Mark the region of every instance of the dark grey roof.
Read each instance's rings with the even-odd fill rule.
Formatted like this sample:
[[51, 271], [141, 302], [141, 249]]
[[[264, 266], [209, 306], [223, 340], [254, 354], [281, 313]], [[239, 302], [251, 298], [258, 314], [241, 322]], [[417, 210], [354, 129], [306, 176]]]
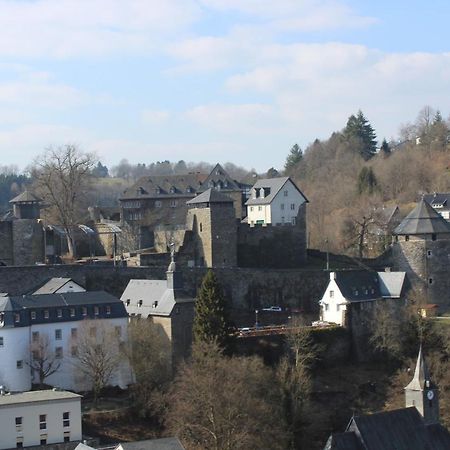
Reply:
[[353, 417], [350, 422], [346, 431], [351, 431], [357, 434], [367, 450], [437, 450], [431, 444], [422, 416], [415, 407], [409, 407], [396, 410], [381, 412], [373, 414]]
[[276, 178], [260, 179], [253, 185], [252, 189], [257, 189], [266, 188], [270, 189], [270, 194], [262, 198], [261, 197], [255, 198], [251, 198], [247, 200], [246, 205], [255, 205], [270, 204], [276, 195], [283, 187], [289, 180], [297, 191], [302, 195], [306, 202], [308, 202], [306, 197], [289, 177], [278, 177]]
[[446, 450], [450, 449], [450, 434], [447, 429], [440, 424], [427, 424], [426, 427], [428, 434], [429, 441], [433, 450]]
[[335, 280], [341, 292], [345, 299], [351, 302], [357, 302], [381, 298], [378, 273], [376, 272], [360, 270], [351, 270], [347, 271], [340, 271], [335, 273]]
[[191, 205], [205, 203], [233, 203], [233, 199], [222, 193], [214, 189], [210, 188], [209, 189], [192, 199], [186, 202], [187, 205]]
[[188, 174], [184, 175], [152, 176], [146, 176], [141, 178], [134, 184], [125, 190], [120, 200], [135, 199], [153, 199], [176, 198], [188, 198], [193, 197], [202, 184], [202, 183], [207, 176], [204, 174]]
[[133, 442], [122, 443], [117, 446], [115, 450], [122, 448], [124, 450], [185, 450], [178, 438], [174, 437], [168, 437], [170, 438], [165, 438], [148, 440]]
[[364, 450], [364, 448], [358, 439], [354, 432], [345, 432], [343, 433], [332, 434], [329, 438], [325, 447], [324, 450]]
[[423, 198], [417, 205], [403, 220], [394, 231], [394, 234], [399, 235], [431, 234], [450, 233], [450, 223], [445, 220], [440, 214], [435, 211], [429, 203], [428, 204]]
[[30, 192], [26, 190], [9, 201], [9, 203], [32, 202], [41, 202], [42, 200]]
[[40, 288], [33, 292], [34, 295], [48, 294], [52, 294], [56, 292], [56, 291], [60, 289], [69, 282], [72, 281], [76, 284], [71, 278], [68, 278], [56, 277], [49, 280], [43, 285]]
[[432, 206], [438, 205], [442, 205], [442, 209], [446, 210], [450, 209], [450, 195], [449, 191], [444, 193], [440, 193], [426, 194], [423, 197], [424, 200]]
[[241, 191], [241, 185], [235, 180], [233, 180], [221, 165], [217, 164], [208, 176], [204, 181], [198, 192], [202, 192], [209, 188], [214, 188], [226, 191]]

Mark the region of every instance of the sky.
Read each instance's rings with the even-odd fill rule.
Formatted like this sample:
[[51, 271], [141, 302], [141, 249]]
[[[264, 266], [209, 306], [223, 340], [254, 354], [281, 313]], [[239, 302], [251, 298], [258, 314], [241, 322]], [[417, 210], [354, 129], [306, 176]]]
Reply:
[[15, 164], [23, 169], [47, 147], [75, 143], [84, 151], [95, 152], [104, 164], [112, 166], [125, 157], [132, 163], [149, 163], [162, 160], [231, 163], [262, 172], [271, 167], [282, 168], [290, 148], [296, 142], [303, 148], [316, 139], [327, 139], [332, 132], [343, 129], [349, 116], [361, 109], [376, 131], [379, 141], [397, 137], [400, 125], [414, 121], [420, 109], [426, 105], [439, 109], [445, 118], [449, 116], [450, 68], [450, 28], [446, 22], [450, 14], [450, 1], [390, 0], [151, 0], [0, 0], [0, 165]]

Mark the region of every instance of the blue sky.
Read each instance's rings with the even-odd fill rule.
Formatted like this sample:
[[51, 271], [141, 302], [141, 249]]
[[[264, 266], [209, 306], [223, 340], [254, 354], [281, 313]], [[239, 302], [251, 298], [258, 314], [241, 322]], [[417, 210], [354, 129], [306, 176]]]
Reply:
[[125, 157], [132, 163], [162, 160], [230, 162], [260, 171], [273, 167], [281, 168], [291, 146], [296, 142], [305, 147], [316, 138], [325, 139], [334, 131], [343, 128], [349, 115], [361, 108], [376, 130], [379, 139], [397, 137], [400, 124], [413, 121], [424, 105], [439, 108], [446, 119], [450, 112], [447, 101], [450, 84], [449, 16], [450, 4], [442, 0], [434, 0], [431, 6], [422, 1], [258, 0], [0, 0], [0, 165], [15, 164], [23, 168], [48, 146], [75, 142], [85, 151], [95, 151], [102, 161], [111, 167]]

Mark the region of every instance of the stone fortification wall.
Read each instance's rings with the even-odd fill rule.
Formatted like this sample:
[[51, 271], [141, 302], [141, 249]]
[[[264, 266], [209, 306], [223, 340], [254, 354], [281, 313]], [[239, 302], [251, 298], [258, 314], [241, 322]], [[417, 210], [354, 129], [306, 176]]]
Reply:
[[[302, 270], [298, 269], [282, 270], [227, 268], [214, 269], [234, 309], [249, 309], [253, 310], [264, 306], [279, 305], [283, 307], [300, 308], [307, 312], [318, 313], [318, 301], [323, 294], [329, 279], [329, 274], [321, 270]], [[125, 267], [62, 265], [47, 266], [0, 267], [0, 292], [7, 292], [11, 295], [19, 295], [32, 291], [52, 277], [70, 277], [90, 290], [105, 290], [120, 297], [130, 279], [164, 279], [167, 265], [148, 267]], [[186, 291], [194, 296], [206, 272], [205, 268], [187, 268], [181, 265]]]
[[13, 253], [14, 257], [13, 261], [14, 265], [22, 265], [31, 264], [44, 261], [44, 238], [42, 225], [34, 219], [20, 219], [12, 221], [13, 241]]
[[12, 225], [12, 221], [2, 221], [0, 224], [0, 261], [7, 265], [13, 264], [13, 248]]

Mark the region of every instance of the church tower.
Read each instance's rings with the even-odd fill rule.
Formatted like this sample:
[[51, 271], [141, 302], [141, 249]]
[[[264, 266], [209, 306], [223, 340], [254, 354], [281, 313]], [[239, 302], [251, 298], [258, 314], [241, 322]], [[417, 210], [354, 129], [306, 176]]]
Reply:
[[430, 379], [429, 373], [422, 352], [422, 347], [420, 347], [413, 380], [405, 387], [405, 407], [415, 406], [423, 417], [426, 424], [437, 423], [439, 422], [439, 408], [438, 389]]

